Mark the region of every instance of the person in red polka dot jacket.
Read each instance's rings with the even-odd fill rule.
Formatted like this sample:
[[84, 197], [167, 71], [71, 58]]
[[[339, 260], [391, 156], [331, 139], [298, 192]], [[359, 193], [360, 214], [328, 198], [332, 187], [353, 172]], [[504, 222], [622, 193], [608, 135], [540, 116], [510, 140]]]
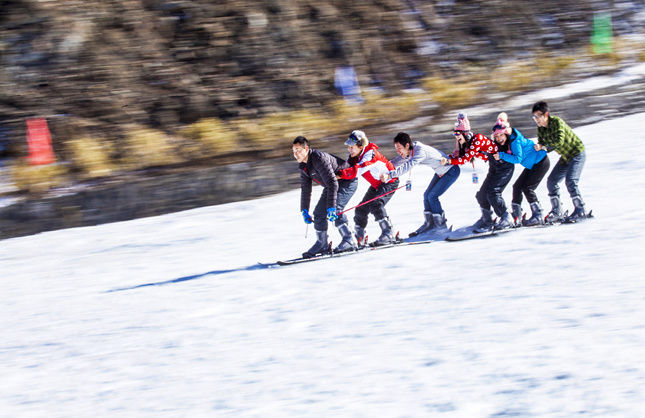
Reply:
[[446, 158], [441, 160], [443, 165], [461, 165], [471, 161], [475, 157], [482, 159], [483, 161], [487, 161], [489, 156], [498, 152], [497, 146], [492, 140], [481, 134], [473, 134], [471, 130], [469, 121], [466, 114], [462, 112], [458, 115], [453, 132], [456, 139], [456, 150]]
[[[499, 152], [508, 152], [507, 148], [502, 151], [495, 142], [481, 134], [473, 135], [466, 113], [460, 112], [453, 132], [457, 141], [457, 149], [447, 158], [441, 160], [443, 165], [458, 165], [467, 163], [476, 157], [489, 162], [489, 169], [485, 180], [476, 195], [482, 214], [481, 218], [473, 225], [473, 232], [484, 232], [494, 229], [502, 229], [512, 227], [514, 223], [502, 196], [502, 192], [511, 180], [514, 170], [514, 165], [502, 160], [498, 161], [490, 157]], [[492, 217], [493, 209], [501, 220], [495, 225]]]

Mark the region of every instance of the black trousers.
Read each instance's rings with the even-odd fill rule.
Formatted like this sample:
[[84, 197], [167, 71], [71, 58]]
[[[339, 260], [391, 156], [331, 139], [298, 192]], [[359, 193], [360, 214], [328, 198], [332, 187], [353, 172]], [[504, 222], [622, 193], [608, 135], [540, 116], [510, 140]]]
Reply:
[[[376, 221], [379, 221], [387, 216], [385, 206], [395, 193], [391, 192], [355, 209], [356, 210], [354, 220], [355, 225], [365, 228], [368, 222], [368, 214], [373, 214]], [[369, 187], [361, 202], [362, 203], [388, 192], [398, 189], [399, 182], [396, 178], [394, 182], [388, 183], [383, 183], [377, 188]]]
[[513, 185], [513, 192], [512, 203], [521, 204], [524, 195], [529, 203], [537, 202], [538, 200], [535, 190], [550, 168], [550, 162], [548, 156], [545, 156], [542, 160], [537, 163], [530, 169], [524, 169]]
[[[358, 184], [358, 179], [353, 179], [351, 180], [338, 180], [338, 189], [336, 203], [336, 208], [338, 212], [341, 212], [350, 200], [357, 188]], [[319, 231], [324, 231], [328, 230], [327, 211], [327, 189], [325, 188], [322, 192], [319, 200], [314, 210], [314, 228]], [[336, 227], [348, 222], [348, 220], [345, 214], [341, 214], [334, 223]]]
[[476, 194], [476, 198], [481, 208], [489, 211], [492, 207], [497, 216], [501, 216], [507, 209], [502, 193], [512, 178], [514, 170], [514, 164], [506, 162], [502, 160], [498, 161], [491, 157], [489, 160], [489, 168], [488, 173], [480, 189]]

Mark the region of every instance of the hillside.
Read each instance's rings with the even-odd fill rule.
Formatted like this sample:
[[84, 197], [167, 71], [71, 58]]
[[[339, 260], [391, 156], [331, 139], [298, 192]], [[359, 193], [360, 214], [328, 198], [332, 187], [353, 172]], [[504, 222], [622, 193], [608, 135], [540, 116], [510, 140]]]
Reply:
[[[541, 58], [577, 55], [589, 45], [594, 13], [612, 13], [614, 35], [625, 36], [642, 33], [645, 26], [645, 7], [642, 2], [614, 1], [611, 10], [592, 0], [533, 3], [525, 0], [513, 2], [512, 8], [504, 1], [409, 1], [389, 0], [331, 1], [220, 1], [106, 0], [68, 1], [7, 0], [1, 2], [0, 23], [0, 124], [8, 155], [24, 155], [24, 117], [43, 116], [50, 118], [57, 152], [62, 160], [75, 160], [65, 141], [84, 136], [110, 143], [109, 158], [116, 161], [129, 152], [125, 137], [135, 129], [156, 129], [171, 136], [168, 140], [173, 146], [186, 140], [181, 128], [209, 117], [224, 121], [248, 120], [281, 112], [299, 110], [319, 112], [339, 97], [334, 88], [334, 71], [338, 66], [353, 65], [362, 88], [374, 88], [392, 97], [400, 94], [402, 90], [423, 86], [424, 80], [469, 77], [520, 61], [530, 63]], [[574, 77], [592, 74], [600, 69], [588, 63], [568, 66]], [[537, 87], [546, 80], [528, 75], [514, 87], [523, 90]], [[182, 154], [182, 160], [190, 160], [204, 151]], [[236, 135], [249, 138], [249, 132]]]

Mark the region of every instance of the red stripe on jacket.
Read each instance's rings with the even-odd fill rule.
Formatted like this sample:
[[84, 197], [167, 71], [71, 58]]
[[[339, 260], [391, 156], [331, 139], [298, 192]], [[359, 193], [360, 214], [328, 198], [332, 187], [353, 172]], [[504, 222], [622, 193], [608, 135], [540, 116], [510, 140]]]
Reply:
[[[348, 161], [352, 166], [339, 172], [341, 179], [353, 179], [360, 175], [368, 181], [372, 187], [377, 188], [383, 183], [380, 180], [381, 175], [395, 169], [393, 164], [382, 154], [378, 150], [378, 146], [373, 143], [369, 143], [358, 157], [351, 157]], [[393, 178], [387, 182], [390, 183], [395, 180]]]

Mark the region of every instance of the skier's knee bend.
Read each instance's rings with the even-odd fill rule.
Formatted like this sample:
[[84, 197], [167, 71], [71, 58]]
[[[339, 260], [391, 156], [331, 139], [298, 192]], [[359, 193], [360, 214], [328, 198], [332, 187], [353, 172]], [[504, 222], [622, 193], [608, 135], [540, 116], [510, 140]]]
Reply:
[[571, 197], [580, 195], [578, 187], [578, 181], [576, 180], [566, 180], [565, 184], [566, 184], [567, 189]]
[[559, 181], [556, 180], [549, 177], [547, 180], [547, 190], [549, 195], [551, 196], [558, 195], [559, 193], [559, 184], [558, 186]]
[[354, 224], [359, 227], [364, 228], [367, 226], [367, 220], [368, 222], [367, 214], [364, 215], [366, 216], [359, 216], [358, 212], [354, 218]]
[[481, 207], [489, 207], [490, 205], [488, 195], [489, 194], [487, 190], [481, 189], [476, 193], [475, 197], [477, 201]]
[[387, 214], [384, 208], [381, 207], [379, 210], [375, 210], [373, 213], [374, 217], [377, 222], [387, 217]]
[[314, 216], [314, 229], [318, 231], [325, 231], [328, 229], [328, 225], [327, 218], [325, 217], [316, 216], [315, 218]]
[[339, 227], [343, 225], [344, 224], [348, 223], [348, 221], [347, 217], [343, 214], [337, 218], [334, 222], [335, 227]]
[[526, 193], [526, 189], [523, 185], [519, 184], [514, 184], [512, 187], [512, 195], [515, 196], [523, 194], [521, 193]]

